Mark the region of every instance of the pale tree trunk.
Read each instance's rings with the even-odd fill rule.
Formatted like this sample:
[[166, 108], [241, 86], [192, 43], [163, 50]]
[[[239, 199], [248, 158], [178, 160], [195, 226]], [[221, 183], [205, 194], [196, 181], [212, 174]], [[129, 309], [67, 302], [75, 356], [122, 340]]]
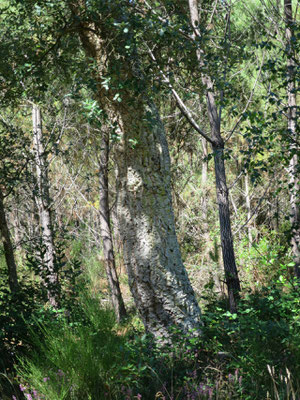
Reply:
[[[132, 111], [121, 114], [124, 130], [124, 144], [122, 158], [119, 163], [118, 210], [121, 236], [124, 244], [124, 258], [128, 273], [130, 288], [145, 325], [148, 330], [156, 335], [168, 336], [168, 327], [175, 325], [184, 331], [199, 327], [200, 319], [200, 314], [193, 290], [182, 262], [176, 235], [171, 196], [170, 171], [170, 162], [167, 144], [163, 127], [156, 109], [151, 103], [144, 103], [142, 98], [135, 109], [136, 120], [132, 120]], [[148, 124], [144, 122], [146, 114], [149, 119]], [[131, 139], [138, 141], [133, 146]]]
[[292, 4], [292, 0], [284, 0], [284, 11], [286, 27], [286, 41], [288, 57], [287, 66], [287, 77], [288, 81], [287, 86], [288, 108], [288, 128], [292, 143], [290, 147], [291, 151], [291, 157], [289, 165], [289, 170], [290, 204], [291, 210], [290, 208], [291, 235], [291, 244], [293, 256], [295, 264], [295, 275], [300, 281], [300, 223], [299, 200], [299, 191], [300, 187], [299, 182], [299, 172], [298, 155], [299, 149], [297, 143], [297, 104], [295, 78], [295, 52], [292, 39], [294, 35], [294, 26], [295, 22], [293, 18]]
[[252, 238], [251, 219], [251, 205], [249, 189], [249, 176], [247, 172], [245, 175], [245, 200], [247, 212], [247, 226], [248, 236], [249, 248], [251, 248], [252, 244]]
[[[213, 83], [209, 75], [202, 74], [202, 81], [206, 91], [207, 110], [209, 119], [211, 135], [211, 140], [214, 158], [215, 175], [216, 183], [217, 200], [219, 211], [220, 231], [225, 277], [228, 290], [229, 304], [231, 312], [237, 312], [237, 301], [239, 297], [240, 285], [234, 251], [230, 217], [229, 201], [224, 159], [224, 143], [221, 134], [220, 126], [221, 122], [221, 116], [218, 110], [216, 103]], [[200, 36], [199, 29], [199, 23], [198, 0], [189, 0], [190, 17], [192, 26], [194, 30], [194, 37]], [[203, 57], [203, 51], [198, 48], [196, 52], [200, 70], [203, 66], [202, 56]]]
[[14, 244], [14, 252], [15, 260], [17, 265], [22, 265], [23, 263], [23, 254], [21, 246], [22, 238], [22, 236], [20, 224], [20, 214], [18, 209], [19, 207], [19, 197], [15, 197], [15, 207], [11, 210], [9, 219], [14, 222], [11, 231], [12, 241]]
[[51, 217], [51, 204], [49, 191], [48, 168], [47, 156], [45, 152], [42, 128], [42, 123], [41, 110], [37, 105], [33, 105], [32, 113], [33, 129], [33, 137], [35, 158], [36, 176], [37, 185], [36, 190], [36, 200], [38, 208], [41, 231], [42, 242], [45, 252], [42, 259], [43, 267], [43, 281], [47, 290], [49, 303], [54, 307], [58, 307], [59, 288], [58, 275], [56, 270], [55, 272], [55, 253], [52, 222]]
[[0, 231], [2, 239], [4, 249], [4, 253], [7, 266], [8, 270], [8, 280], [9, 286], [11, 293], [15, 293], [19, 291], [19, 286], [17, 274], [17, 268], [14, 255], [13, 247], [9, 230], [7, 222], [3, 200], [3, 195], [0, 187]]
[[[201, 324], [200, 311], [191, 285], [182, 261], [179, 247], [176, 236], [171, 196], [170, 171], [170, 159], [164, 129], [156, 109], [143, 93], [136, 93], [132, 90], [125, 89], [121, 92], [122, 100], [121, 104], [114, 100], [114, 91], [105, 91], [101, 85], [101, 79], [110, 60], [109, 46], [116, 46], [114, 33], [91, 23], [82, 23], [79, 29], [81, 39], [88, 57], [93, 57], [98, 66], [97, 77], [98, 83], [98, 101], [101, 108], [105, 108], [107, 113], [113, 117], [118, 125], [122, 137], [117, 150], [118, 162], [118, 194], [117, 207], [120, 235], [123, 243], [124, 259], [127, 270], [130, 288], [137, 308], [147, 331], [158, 337], [169, 337], [171, 327], [175, 326], [184, 332], [194, 329], [198, 335]], [[146, 83], [132, 65], [132, 59], [125, 59], [114, 77], [118, 81], [123, 82], [135, 78], [140, 88]], [[72, 12], [78, 14], [78, 3], [73, 3]]]
[[203, 152], [202, 169], [201, 179], [201, 183], [203, 190], [202, 196], [203, 212], [204, 225], [203, 227], [205, 232], [205, 236], [208, 237], [209, 236], [208, 227], [208, 201], [207, 190], [208, 168], [208, 163], [207, 159], [208, 153], [207, 143], [206, 139], [202, 138], [201, 139]]
[[112, 302], [116, 316], [119, 323], [126, 316], [126, 312], [120, 288], [119, 281], [116, 269], [111, 227], [110, 218], [108, 182], [109, 143], [109, 133], [103, 131], [102, 135], [99, 165], [100, 166], [99, 177], [99, 195], [100, 199], [99, 203], [100, 223], [100, 234], [102, 238], [106, 272], [107, 277], [111, 294]]
[[208, 153], [208, 145], [206, 139], [202, 138], [201, 139], [203, 153], [202, 168], [201, 178], [202, 194], [202, 205], [203, 227], [203, 238], [206, 245], [206, 248], [202, 255], [202, 261], [207, 258], [210, 249], [209, 246], [209, 241], [210, 237], [209, 235], [208, 212], [208, 191], [207, 187], [208, 171], [208, 163], [207, 159]]

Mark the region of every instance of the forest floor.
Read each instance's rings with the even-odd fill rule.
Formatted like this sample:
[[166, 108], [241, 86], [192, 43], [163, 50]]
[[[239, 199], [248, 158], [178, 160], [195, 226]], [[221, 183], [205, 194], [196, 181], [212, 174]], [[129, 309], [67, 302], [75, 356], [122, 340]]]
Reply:
[[[170, 400], [231, 399], [300, 400], [300, 340], [299, 289], [292, 280], [280, 277], [267, 286], [243, 290], [237, 314], [230, 314], [225, 294], [216, 288], [216, 281], [213, 277], [201, 286], [201, 297], [196, 289], [202, 312], [203, 325], [201, 336], [184, 335], [174, 327], [167, 345], [155, 342], [145, 333], [143, 325], [135, 310], [123, 268], [119, 269], [122, 292], [130, 315], [118, 325], [109, 305], [107, 285], [104, 274], [100, 275], [92, 262], [79, 277], [75, 288], [64, 286], [64, 302], [58, 312], [43, 304], [38, 283], [30, 280], [24, 282], [21, 296], [15, 297], [6, 292], [1, 292], [0, 302], [1, 314], [1, 357], [0, 400], [60, 400], [103, 399], [116, 400], [153, 399]], [[194, 286], [196, 274], [195, 270], [190, 272]]]

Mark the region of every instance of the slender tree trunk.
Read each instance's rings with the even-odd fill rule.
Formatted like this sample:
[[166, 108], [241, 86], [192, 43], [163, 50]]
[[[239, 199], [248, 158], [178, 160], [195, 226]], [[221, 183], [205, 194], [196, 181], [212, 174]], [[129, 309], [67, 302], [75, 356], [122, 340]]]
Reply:
[[14, 255], [13, 247], [9, 230], [7, 223], [4, 206], [3, 199], [3, 195], [0, 187], [0, 230], [4, 249], [4, 253], [8, 270], [8, 279], [10, 291], [15, 294], [19, 289], [19, 286], [17, 274], [17, 268]]
[[202, 144], [203, 154], [202, 168], [201, 183], [203, 190], [202, 199], [203, 205], [203, 209], [204, 229], [206, 234], [208, 234], [208, 212], [207, 207], [208, 209], [207, 189], [208, 169], [208, 164], [207, 157], [208, 155], [207, 142], [203, 137], [201, 140]]
[[[116, 39], [121, 40], [120, 36], [115, 36], [113, 30], [91, 23], [82, 23], [79, 32], [86, 53], [96, 61], [98, 68], [96, 76], [98, 83], [98, 103], [114, 120], [119, 128], [121, 136], [117, 152], [118, 172], [118, 196], [117, 207], [120, 234], [123, 244], [124, 260], [127, 270], [130, 288], [137, 307], [147, 331], [152, 333], [155, 337], [169, 337], [172, 325], [186, 332], [193, 329], [199, 332], [201, 322], [200, 311], [191, 285], [182, 261], [176, 235], [171, 195], [170, 170], [170, 159], [164, 129], [156, 109], [142, 89], [146, 83], [138, 71], [138, 61], [126, 56], [122, 63], [120, 58], [112, 59], [111, 49], [117, 46]], [[139, 93], [135, 88], [121, 90], [122, 102], [116, 101], [114, 90], [104, 90], [101, 77], [105, 74], [110, 63], [115, 65], [109, 72], [115, 82], [127, 82], [135, 80], [136, 86], [140, 88]], [[79, 12], [77, 3], [70, 6], [75, 15]], [[123, 8], [119, 7], [113, 11], [122, 14]], [[125, 17], [120, 14], [116, 18]], [[119, 70], [115, 71], [118, 64]]]
[[100, 214], [100, 232], [103, 244], [103, 249], [105, 261], [106, 272], [111, 294], [112, 303], [114, 308], [117, 320], [120, 321], [126, 316], [126, 312], [123, 300], [116, 269], [114, 252], [111, 228], [109, 203], [108, 180], [109, 145], [109, 135], [107, 132], [103, 131], [102, 135], [100, 155], [100, 163], [99, 182], [100, 186], [99, 190], [100, 194], [99, 210]]
[[203, 237], [205, 245], [205, 251], [203, 251], [202, 262], [208, 257], [209, 252], [210, 248], [209, 243], [210, 236], [209, 235], [208, 212], [208, 193], [207, 189], [208, 169], [208, 160], [207, 162], [208, 150], [207, 141], [203, 138], [201, 139], [203, 152], [202, 169], [201, 179], [202, 193], [202, 204], [203, 226], [203, 230], [204, 232]]
[[13, 231], [12, 235], [14, 244], [15, 246], [15, 255], [16, 263], [22, 265], [25, 258], [24, 253], [21, 246], [22, 238], [22, 233], [20, 219], [20, 214], [18, 208], [18, 206], [19, 198], [16, 198], [16, 206], [12, 213], [12, 218], [14, 222]]
[[288, 129], [291, 136], [291, 157], [289, 167], [290, 204], [290, 220], [292, 228], [291, 229], [291, 244], [295, 266], [295, 275], [300, 281], [300, 223], [299, 200], [299, 191], [300, 187], [299, 182], [299, 166], [298, 159], [299, 149], [297, 143], [297, 104], [295, 78], [295, 52], [293, 43], [294, 29], [295, 22], [293, 18], [292, 4], [292, 0], [284, 0], [284, 11], [286, 26], [286, 42], [288, 58], [287, 65], [287, 78], [288, 82], [287, 86], [288, 108]]
[[43, 280], [47, 290], [49, 302], [53, 307], [57, 307], [59, 294], [58, 275], [55, 269], [55, 253], [52, 222], [51, 217], [51, 204], [49, 191], [48, 168], [47, 156], [45, 152], [42, 125], [41, 110], [37, 105], [33, 105], [32, 113], [33, 129], [33, 135], [35, 159], [37, 188], [36, 189], [36, 200], [38, 208], [40, 224], [42, 232], [41, 235], [45, 252], [42, 261], [44, 265], [43, 275]]
[[[208, 75], [202, 74], [202, 81], [206, 91], [207, 110], [209, 119], [213, 152], [214, 156], [214, 161], [216, 184], [217, 199], [219, 211], [220, 230], [223, 260], [226, 282], [228, 290], [229, 304], [231, 312], [236, 312], [237, 308], [236, 304], [239, 297], [240, 285], [235, 259], [232, 233], [231, 228], [228, 189], [226, 181], [226, 176], [224, 160], [224, 143], [221, 134], [220, 126], [221, 122], [221, 116], [218, 110], [215, 98], [214, 87], [212, 80]], [[199, 36], [199, 23], [198, 0], [189, 0], [190, 17], [192, 26], [194, 30], [194, 37]], [[196, 52], [200, 70], [203, 66], [202, 56], [203, 58], [203, 51], [199, 47]]]
[[247, 212], [247, 219], [248, 223], [247, 224], [248, 236], [249, 248], [251, 248], [252, 244], [252, 238], [251, 219], [251, 205], [249, 189], [249, 177], [247, 173], [245, 175], [245, 200]]
[[221, 237], [221, 243], [226, 282], [228, 290], [229, 304], [231, 312], [236, 312], [237, 308], [236, 303], [239, 296], [240, 288], [240, 284], [235, 259], [231, 226], [228, 190], [226, 181], [226, 177], [224, 159], [224, 150], [222, 146], [213, 146], [214, 159], [216, 183], [217, 199], [219, 210], [220, 233]]

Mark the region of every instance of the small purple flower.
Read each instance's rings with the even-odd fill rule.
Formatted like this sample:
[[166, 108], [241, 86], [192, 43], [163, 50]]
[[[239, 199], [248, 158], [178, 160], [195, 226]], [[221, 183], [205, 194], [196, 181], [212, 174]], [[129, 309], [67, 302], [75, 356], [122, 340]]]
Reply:
[[203, 385], [204, 384], [200, 383], [197, 389], [197, 390], [199, 394], [203, 394]]
[[35, 399], [36, 397], [36, 400], [39, 396], [38, 397], [38, 393], [34, 388], [32, 392]]
[[59, 377], [63, 377], [65, 374], [60, 368], [57, 373], [57, 374]]
[[12, 395], [12, 400], [17, 400], [16, 396], [14, 395]]
[[233, 380], [234, 382], [234, 376], [231, 374], [228, 375], [228, 380], [232, 382]]
[[22, 392], [24, 392], [26, 388], [21, 384], [20, 383], [19, 387]]
[[26, 394], [25, 395], [27, 399], [28, 400], [33, 400], [31, 394], [28, 393]]
[[240, 376], [239, 379], [239, 384], [241, 387], [242, 381], [242, 376]]
[[44, 376], [43, 381], [46, 382], [51, 379], [50, 378], [50, 377], [45, 377]]
[[213, 388], [209, 388], [208, 394], [209, 396], [209, 400], [212, 400], [213, 396]]
[[142, 399], [142, 396], [139, 392], [137, 395], [137, 399], [140, 400]]

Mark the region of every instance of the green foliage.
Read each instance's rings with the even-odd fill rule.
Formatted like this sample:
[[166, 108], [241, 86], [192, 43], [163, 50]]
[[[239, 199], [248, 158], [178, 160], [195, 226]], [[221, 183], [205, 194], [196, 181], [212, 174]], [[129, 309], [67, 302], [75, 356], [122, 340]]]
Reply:
[[203, 336], [199, 338], [185, 337], [175, 331], [172, 340], [172, 346], [149, 348], [149, 343], [141, 346], [142, 340], [132, 344], [132, 354], [136, 364], [146, 366], [142, 382], [136, 387], [136, 391], [142, 394], [142, 399], [154, 399], [157, 393], [162, 393], [161, 398], [170, 399], [258, 399], [267, 398], [267, 393], [279, 399], [292, 399], [293, 394], [300, 392], [300, 341], [299, 292], [289, 285], [284, 288], [281, 286], [265, 288], [256, 293], [250, 293], [241, 300], [238, 314], [229, 314], [226, 301], [211, 297], [203, 316]]
[[6, 270], [1, 265], [0, 274], [0, 351], [1, 355], [0, 362], [0, 370], [11, 369], [17, 355], [25, 352], [30, 348], [29, 341], [30, 336], [29, 327], [34, 326], [33, 315], [37, 317], [43, 300], [37, 285], [32, 281], [29, 280], [20, 282], [21, 291], [13, 295], [7, 288], [6, 283], [8, 279]]
[[[199, 29], [200, 36], [193, 41], [187, 1], [88, 1], [76, 18], [70, 11], [68, 2], [29, 0], [2, 1], [0, 17], [3, 41], [0, 64], [1, 98], [3, 106], [9, 105], [0, 120], [0, 180], [6, 193], [19, 190], [20, 226], [25, 220], [34, 234], [38, 229], [33, 226], [34, 203], [23, 209], [32, 191], [30, 141], [27, 134], [30, 118], [24, 105], [20, 113], [14, 106], [29, 100], [47, 104], [49, 115], [66, 114], [56, 128], [47, 122], [43, 125], [56, 154], [65, 154], [61, 164], [51, 157], [52, 165], [69, 171], [64, 181], [52, 187], [60, 221], [67, 224], [72, 237], [67, 246], [57, 242], [56, 267], [60, 280], [61, 310], [47, 308], [45, 291], [27, 276], [30, 270], [47, 282], [46, 267], [41, 261], [45, 249], [35, 242], [30, 250], [24, 279], [20, 280], [21, 292], [13, 296], [7, 288], [6, 266], [1, 264], [0, 287], [0, 340], [1, 368], [9, 371], [19, 356], [19, 382], [26, 395], [47, 400], [66, 399], [214, 399], [263, 399], [267, 398], [286, 399], [299, 397], [300, 354], [299, 291], [291, 278], [292, 267], [284, 218], [288, 218], [289, 177], [284, 170], [296, 150], [294, 139], [287, 128], [286, 113], [287, 63], [289, 48], [285, 44], [283, 12], [269, 1], [264, 3], [254, 0], [232, 4], [230, 22], [227, 16], [229, 3], [202, 1]], [[173, 174], [175, 214], [184, 259], [195, 287], [205, 302], [203, 335], [199, 338], [185, 337], [175, 329], [168, 345], [157, 345], [144, 333], [141, 321], [137, 316], [124, 327], [116, 326], [111, 311], [101, 308], [104, 271], [97, 246], [90, 241], [90, 228], [98, 230], [96, 213], [91, 216], [91, 208], [97, 209], [99, 133], [102, 129], [109, 129], [112, 147], [121, 142], [119, 122], [111, 120], [94, 99], [100, 88], [113, 107], [126, 107], [124, 100], [129, 92], [137, 97], [145, 94], [161, 103], [162, 116], [172, 143], [171, 156], [176, 161]], [[226, 160], [234, 210], [233, 225], [238, 229], [246, 220], [243, 187], [237, 177], [246, 169], [252, 181], [250, 200], [254, 236], [252, 246], [241, 236], [236, 242], [243, 287], [250, 287], [254, 292], [243, 292], [238, 314], [229, 314], [225, 300], [216, 293], [216, 281], [220, 283], [218, 291], [222, 292], [220, 245], [216, 238], [219, 234], [211, 168], [209, 163], [207, 184], [203, 184], [201, 173], [204, 157], [199, 138], [176, 110], [168, 85], [161, 76], [160, 69], [165, 73], [203, 129], [208, 132], [208, 119], [203, 110], [203, 73], [211, 77], [222, 116], [222, 131], [227, 138]], [[102, 66], [90, 59], [88, 64], [79, 43], [78, 28], [85, 24], [95, 26], [95, 33], [106, 32], [108, 57]], [[264, 208], [266, 195], [271, 191], [280, 200], [281, 221], [277, 220], [277, 232], [271, 231], [277, 216]], [[291, 41], [296, 63], [300, 40], [298, 22], [294, 23]], [[295, 67], [295, 93], [299, 90], [298, 63]], [[16, 182], [31, 181], [27, 188], [18, 188]], [[201, 70], [195, 53], [200, 48], [202, 53]], [[131, 137], [130, 144], [133, 150], [139, 145], [137, 139]], [[80, 290], [87, 285], [89, 295], [80, 295]], [[77, 194], [78, 189], [87, 200], [88, 207]], [[274, 182], [261, 192], [265, 180]], [[127, 283], [124, 274], [119, 281]], [[150, 48], [157, 62], [149, 55]], [[79, 276], [83, 268], [85, 277]]]
[[2, 186], [2, 190], [6, 195], [6, 192], [11, 192], [24, 177], [27, 171], [28, 164], [31, 157], [29, 150], [29, 146], [30, 142], [26, 133], [12, 122], [14, 114], [15, 117], [16, 110], [11, 111], [6, 109], [6, 116], [5, 114], [6, 121], [1, 115], [0, 122], [0, 182]]
[[80, 312], [72, 313], [72, 316], [76, 315], [79, 319], [61, 317], [56, 323], [50, 326], [44, 324], [40, 326], [40, 330], [43, 335], [43, 339], [37, 336], [35, 344], [37, 350], [30, 358], [22, 361], [18, 372], [22, 378], [23, 385], [28, 388], [27, 392], [32, 394], [35, 389], [42, 396], [48, 400], [90, 398], [100, 399], [105, 398], [113, 398], [113, 387], [110, 387], [110, 383], [114, 378], [120, 362], [122, 338], [114, 332], [115, 321], [112, 312], [108, 310], [101, 309], [98, 301], [83, 296], [80, 301]]
[[230, 355], [228, 366], [242, 369], [250, 383], [256, 382], [256, 391], [267, 386], [269, 381], [266, 366], [271, 365], [278, 369], [282, 369], [286, 366], [294, 372], [295, 377], [299, 376], [300, 338], [300, 321], [298, 313], [299, 305], [299, 293], [290, 286], [288, 292], [284, 292], [281, 288], [270, 287], [253, 294], [249, 293], [239, 304], [239, 314], [230, 314], [223, 305], [217, 302], [209, 305], [204, 316], [206, 320], [206, 333], [211, 340], [211, 351], [217, 352], [222, 349], [228, 351]]
[[[21, 273], [19, 279], [20, 291], [16, 293], [11, 293], [7, 286], [8, 277], [6, 264], [2, 255], [0, 270], [0, 351], [2, 356], [0, 362], [0, 369], [9, 368], [15, 363], [16, 357], [26, 353], [31, 350], [32, 344], [30, 339], [31, 335], [31, 330], [35, 331], [37, 325], [45, 321], [51, 321], [59, 311], [51, 309], [47, 304], [47, 296], [45, 288], [40, 281], [40, 277], [44, 275], [40, 273], [43, 266], [37, 258], [32, 256], [28, 259], [26, 267], [19, 268]], [[75, 311], [78, 292], [78, 277], [80, 274], [80, 266], [76, 260], [66, 263], [62, 248], [58, 245], [56, 255], [56, 266], [60, 279], [60, 287], [52, 290], [59, 290], [60, 294], [61, 306], [67, 309], [73, 308]], [[36, 275], [27, 273], [29, 271], [35, 272]]]
[[169, 400], [204, 399], [258, 399], [267, 398], [267, 393], [281, 400], [292, 399], [292, 394], [299, 393], [300, 337], [299, 294], [294, 287], [282, 286], [265, 288], [259, 292], [246, 295], [240, 302], [238, 315], [228, 313], [225, 301], [211, 297], [203, 316], [204, 323], [202, 337], [184, 336], [174, 328], [171, 341], [168, 345], [154, 343], [152, 338], [133, 329], [128, 324], [126, 334], [122, 333], [122, 327], [117, 327], [111, 312], [100, 307], [99, 302], [83, 294], [75, 310], [67, 318], [62, 314], [55, 319], [39, 325], [41, 335], [36, 336], [34, 353], [29, 358], [20, 360], [18, 370], [19, 380], [25, 393], [31, 394], [34, 399], [34, 393], [47, 400], [70, 399], [134, 399], [151, 400], [157, 398]]
[[245, 238], [238, 243], [236, 247], [236, 253], [238, 258], [241, 271], [242, 280], [244, 285], [253, 289], [269, 285], [272, 282], [276, 282], [282, 274], [289, 280], [292, 276], [291, 256], [287, 250], [288, 245], [284, 236], [278, 232], [271, 231], [269, 232], [264, 232], [263, 236], [255, 242], [253, 242], [250, 248], [248, 238]]

